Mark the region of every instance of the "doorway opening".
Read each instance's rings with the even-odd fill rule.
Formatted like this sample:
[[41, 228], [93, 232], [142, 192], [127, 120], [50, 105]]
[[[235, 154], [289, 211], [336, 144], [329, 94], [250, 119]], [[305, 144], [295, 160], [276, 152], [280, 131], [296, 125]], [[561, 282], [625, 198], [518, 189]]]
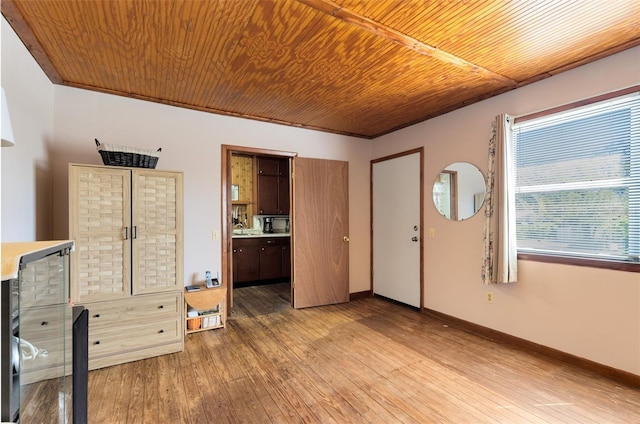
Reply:
[[222, 173], [221, 178], [222, 208], [222, 280], [227, 286], [229, 309], [233, 306], [233, 288], [272, 283], [287, 283], [289, 287], [289, 302], [292, 306], [291, 268], [292, 256], [290, 236], [293, 225], [290, 213], [291, 195], [291, 169], [296, 153], [236, 146], [222, 145]]

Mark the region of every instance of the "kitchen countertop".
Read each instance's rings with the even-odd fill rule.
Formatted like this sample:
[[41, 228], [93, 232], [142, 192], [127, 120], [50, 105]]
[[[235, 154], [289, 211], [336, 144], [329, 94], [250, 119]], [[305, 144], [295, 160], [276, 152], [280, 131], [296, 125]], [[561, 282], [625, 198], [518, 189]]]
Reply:
[[249, 232], [245, 234], [234, 234], [233, 233], [232, 238], [263, 238], [284, 237], [289, 237], [291, 233], [253, 233]]

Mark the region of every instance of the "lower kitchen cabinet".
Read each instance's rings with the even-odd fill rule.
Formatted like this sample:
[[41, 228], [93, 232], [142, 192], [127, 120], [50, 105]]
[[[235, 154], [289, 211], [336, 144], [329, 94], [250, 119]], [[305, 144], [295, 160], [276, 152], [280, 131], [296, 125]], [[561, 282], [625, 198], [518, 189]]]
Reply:
[[290, 243], [286, 243], [288, 244], [282, 245], [282, 277], [290, 281], [291, 277], [291, 254]]
[[259, 280], [260, 276], [260, 247], [247, 242], [255, 239], [244, 239], [238, 242], [234, 239], [233, 244], [233, 267], [234, 283], [246, 282]]
[[233, 264], [234, 284], [260, 281], [290, 279], [290, 242], [289, 237], [257, 237], [253, 238], [233, 238]]
[[267, 280], [279, 278], [282, 278], [282, 245], [277, 245], [269, 244], [267, 245], [260, 246], [259, 259], [260, 265], [259, 280]]

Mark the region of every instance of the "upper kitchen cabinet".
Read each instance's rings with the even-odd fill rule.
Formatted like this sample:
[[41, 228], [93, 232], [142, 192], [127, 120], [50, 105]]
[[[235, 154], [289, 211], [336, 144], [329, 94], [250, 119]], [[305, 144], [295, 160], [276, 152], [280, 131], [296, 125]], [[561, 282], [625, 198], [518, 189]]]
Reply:
[[261, 215], [284, 215], [289, 214], [290, 203], [289, 200], [289, 158], [259, 157], [257, 159], [257, 213]]

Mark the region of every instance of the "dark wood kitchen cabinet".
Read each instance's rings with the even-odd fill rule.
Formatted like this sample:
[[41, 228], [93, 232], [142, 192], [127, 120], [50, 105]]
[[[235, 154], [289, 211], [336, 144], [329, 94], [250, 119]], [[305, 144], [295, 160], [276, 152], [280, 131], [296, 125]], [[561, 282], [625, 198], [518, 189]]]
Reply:
[[268, 280], [282, 277], [282, 246], [270, 244], [268, 245], [264, 245], [260, 247], [260, 280]]
[[282, 253], [282, 277], [290, 281], [291, 277], [291, 256], [290, 243], [288, 239], [286, 244], [281, 245]]
[[239, 283], [259, 280], [260, 276], [260, 246], [253, 242], [255, 239], [233, 239], [233, 271], [234, 283]]
[[257, 213], [261, 215], [278, 215], [289, 214], [290, 205], [289, 196], [289, 158], [261, 157], [257, 157]]
[[290, 278], [290, 242], [289, 237], [258, 237], [254, 238], [233, 238], [233, 276], [234, 284], [265, 280], [280, 280]]

